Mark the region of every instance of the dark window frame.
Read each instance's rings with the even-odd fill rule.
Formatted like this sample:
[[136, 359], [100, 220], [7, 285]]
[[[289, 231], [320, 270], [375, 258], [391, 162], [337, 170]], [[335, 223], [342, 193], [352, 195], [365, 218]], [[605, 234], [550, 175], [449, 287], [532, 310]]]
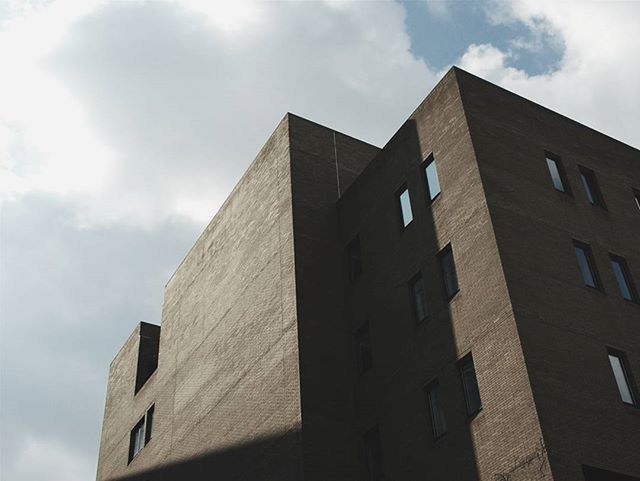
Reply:
[[[446, 416], [444, 410], [444, 405], [441, 400], [441, 387], [438, 379], [436, 378], [431, 381], [425, 386], [424, 391], [432, 429], [433, 439], [436, 440], [441, 439], [447, 432]], [[439, 415], [442, 420], [441, 428], [440, 430], [436, 422], [436, 418], [435, 411], [439, 411]], [[435, 390], [438, 398], [434, 400], [432, 394]]]
[[[612, 269], [621, 294], [624, 300], [638, 304], [640, 302], [638, 293], [635, 282], [625, 258], [610, 252], [609, 255]], [[615, 262], [620, 266], [623, 278], [630, 293], [631, 299], [625, 297], [614, 269], [613, 264]]]
[[[572, 196], [572, 191], [566, 172], [563, 162], [560, 156], [549, 151], [545, 151], [545, 163], [547, 168], [547, 172], [551, 179], [554, 189], [558, 192]], [[560, 182], [562, 185], [563, 189], [558, 189], [554, 182], [552, 173], [551, 173], [548, 161], [550, 160], [553, 161], [557, 170]]]
[[[437, 253], [437, 258], [442, 282], [442, 286], [446, 301], [451, 301], [460, 291], [460, 286], [455, 259], [451, 243], [449, 243]], [[447, 283], [447, 273], [445, 270], [444, 259], [450, 256], [452, 265], [455, 282], [455, 289], [450, 293]]]
[[[604, 292], [604, 288], [595, 260], [591, 245], [573, 238], [572, 243], [574, 247], [574, 255], [578, 264], [578, 268], [582, 280], [585, 287], [601, 292]], [[578, 260], [576, 249], [580, 248], [584, 253], [590, 273], [595, 285], [593, 286], [589, 285], [585, 279], [581, 268], [579, 258]]]
[[[440, 180], [440, 176], [438, 172], [438, 166], [434, 155], [432, 151], [422, 162], [421, 167], [424, 178], [424, 182], [427, 194], [427, 199], [429, 203], [433, 203], [441, 196], [442, 190], [442, 186]], [[427, 172], [427, 168], [432, 164], [434, 165], [435, 173], [438, 184], [438, 192], [434, 195], [432, 195], [432, 186], [430, 185], [428, 176]]]
[[[382, 446], [380, 432], [380, 428], [377, 423], [363, 434], [364, 467], [365, 481], [383, 481], [385, 477], [384, 474], [384, 465], [382, 451]], [[375, 453], [370, 449], [372, 440], [375, 444]], [[379, 457], [377, 460], [373, 459], [376, 453]]]
[[[130, 464], [142, 451], [153, 438], [153, 432], [155, 404], [152, 404], [145, 413], [130, 431], [128, 457], [128, 464]], [[136, 439], [138, 436], [138, 432], [141, 437], [141, 445], [136, 452]]]
[[[400, 230], [403, 231], [409, 227], [413, 223], [415, 219], [413, 212], [413, 208], [411, 200], [411, 195], [410, 191], [406, 182], [397, 189], [394, 195], [395, 197], [396, 207], [398, 214]], [[406, 193], [408, 201], [409, 208], [409, 212], [411, 216], [411, 220], [408, 222], [406, 222], [402, 205], [402, 196]]]
[[583, 185], [587, 199], [592, 206], [601, 208], [607, 210], [597, 177], [594, 171], [584, 166], [578, 165], [578, 169], [581, 177], [581, 181]]
[[[362, 253], [360, 239], [359, 235], [356, 235], [347, 245], [345, 249], [346, 255], [348, 275], [350, 282], [354, 285], [362, 276], [363, 270]], [[351, 255], [354, 253], [356, 254], [355, 256]]]
[[155, 404], [152, 404], [148, 409], [145, 416], [145, 437], [144, 444], [145, 446], [150, 442], [153, 437], [154, 429], [154, 422]]
[[[361, 377], [373, 368], [373, 359], [370, 327], [368, 321], [365, 321], [360, 327], [353, 332], [354, 353], [356, 357], [356, 367], [358, 376]], [[360, 348], [360, 342], [362, 334], [365, 334], [366, 339], [368, 342], [368, 357], [363, 357]]]
[[[458, 368], [463, 389], [463, 391], [467, 416], [471, 419], [475, 418], [483, 409], [482, 400], [476, 373], [474, 360], [471, 351], [458, 361]], [[468, 370], [472, 370], [474, 386], [469, 386], [465, 380], [470, 379], [465, 375]], [[472, 405], [474, 395], [477, 395], [478, 406]]]
[[[609, 362], [609, 366], [612, 371], [613, 380], [620, 399], [622, 403], [628, 406], [632, 406], [636, 408], [640, 408], [640, 401], [635, 380], [630, 371], [628, 357], [624, 351], [608, 346], [607, 347], [607, 361]], [[620, 386], [619, 386], [611, 365], [610, 357], [616, 357], [620, 362], [624, 379], [626, 386], [629, 391], [632, 401], [631, 403], [624, 401], [620, 392]]]
[[633, 188], [632, 187], [632, 191], [634, 195], [634, 199], [639, 213], [640, 211], [640, 190]]
[[[417, 325], [425, 321], [429, 318], [429, 310], [427, 300], [427, 292], [423, 276], [421, 271], [418, 271], [408, 282], [409, 295], [411, 304], [411, 308], [413, 315], [414, 320]], [[417, 303], [415, 293], [415, 286], [419, 281], [422, 285], [423, 296], [424, 304], [423, 308], [424, 310], [424, 316], [420, 317], [418, 311]]]

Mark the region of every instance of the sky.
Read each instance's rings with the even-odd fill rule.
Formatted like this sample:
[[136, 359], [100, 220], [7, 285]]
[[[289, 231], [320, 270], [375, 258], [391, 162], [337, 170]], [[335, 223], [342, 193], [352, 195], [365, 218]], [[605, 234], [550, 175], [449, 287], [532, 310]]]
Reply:
[[475, 1], [319, 1], [277, 2], [182, 0], [124, 1], [0, 0], [0, 478], [7, 481], [76, 481], [94, 479], [109, 363], [140, 320], [160, 324], [164, 284], [286, 112], [295, 113], [379, 146], [383, 146], [446, 71], [454, 64], [633, 146], [640, 147], [640, 1], [479, 0]]

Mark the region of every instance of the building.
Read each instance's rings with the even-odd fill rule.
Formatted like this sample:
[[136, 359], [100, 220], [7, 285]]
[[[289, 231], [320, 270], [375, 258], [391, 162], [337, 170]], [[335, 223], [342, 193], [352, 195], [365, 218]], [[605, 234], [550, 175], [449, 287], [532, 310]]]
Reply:
[[640, 392], [634, 378], [640, 380], [640, 307], [636, 285], [640, 278], [640, 151], [462, 71], [453, 67], [382, 149], [288, 113], [166, 286], [161, 327], [141, 323], [111, 364], [97, 476], [97, 480], [342, 480], [623, 481], [640, 480]]

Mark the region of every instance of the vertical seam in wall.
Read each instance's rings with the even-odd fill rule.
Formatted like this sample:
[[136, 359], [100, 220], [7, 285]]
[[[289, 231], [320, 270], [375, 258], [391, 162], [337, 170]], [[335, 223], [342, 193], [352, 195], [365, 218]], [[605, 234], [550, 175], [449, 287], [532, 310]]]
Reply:
[[341, 196], [341, 191], [339, 175], [339, 168], [337, 150], [336, 138], [336, 134], [335, 130], [333, 131], [332, 132], [333, 136], [334, 158], [335, 159], [336, 177], [337, 186], [338, 200]]

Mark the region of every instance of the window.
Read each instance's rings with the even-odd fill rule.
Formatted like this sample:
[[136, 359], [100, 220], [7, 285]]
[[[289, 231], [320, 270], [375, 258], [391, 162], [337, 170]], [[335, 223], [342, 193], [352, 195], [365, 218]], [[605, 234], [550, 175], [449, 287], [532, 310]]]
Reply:
[[372, 367], [372, 357], [370, 335], [368, 322], [364, 322], [366, 323], [358, 329], [354, 335], [354, 341], [356, 354], [356, 358], [358, 374], [362, 375]]
[[559, 157], [554, 156], [551, 154], [547, 153], [546, 160], [549, 172], [554, 185], [555, 189], [561, 192], [569, 193], [569, 189], [568, 184], [564, 170], [563, 166]]
[[129, 463], [131, 462], [136, 455], [141, 451], [144, 446], [144, 424], [145, 418], [143, 417], [136, 425], [131, 432], [130, 437]]
[[482, 408], [479, 390], [473, 359], [471, 354], [469, 354], [460, 361], [460, 372], [463, 386], [468, 416], [472, 416], [479, 412]]
[[424, 282], [421, 273], [415, 275], [409, 283], [409, 287], [415, 319], [418, 322], [424, 321], [428, 315], [426, 299], [426, 294], [424, 286]]
[[636, 206], [640, 211], [640, 191], [633, 189], [636, 205]]
[[347, 254], [348, 272], [350, 281], [354, 282], [359, 279], [362, 273], [362, 262], [360, 244], [359, 237], [356, 236], [348, 245], [346, 250]]
[[382, 481], [384, 478], [382, 460], [382, 454], [379, 431], [377, 426], [367, 432], [364, 437], [365, 459], [365, 463], [366, 481]]
[[632, 278], [625, 259], [610, 253], [611, 265], [623, 298], [627, 300], [636, 302], [638, 301], [638, 297], [634, 282]]
[[601, 289], [601, 286], [591, 251], [591, 248], [586, 244], [574, 240], [574, 247], [578, 263], [582, 276], [584, 282], [586, 286], [598, 289]]
[[153, 428], [154, 410], [156, 406], [152, 405], [147, 412], [146, 417], [145, 441], [145, 446], [150, 441], [153, 435]]
[[444, 412], [440, 399], [440, 389], [438, 381], [436, 379], [426, 387], [426, 392], [428, 403], [434, 438], [436, 439], [442, 437], [446, 432], [446, 424]]
[[447, 299], [451, 299], [459, 290], [457, 275], [452, 249], [449, 243], [438, 255], [445, 294]]
[[402, 224], [402, 228], [407, 226], [413, 221], [413, 217], [410, 200], [409, 192], [405, 184], [400, 190], [397, 194], [400, 211], [400, 213]]
[[605, 207], [602, 195], [594, 172], [591, 170], [581, 166], [579, 166], [579, 169], [582, 183], [589, 202], [594, 206]]
[[622, 401], [627, 404], [636, 405], [636, 399], [628, 372], [626, 360], [624, 355], [622, 352], [609, 349], [608, 354], [609, 360]]
[[130, 434], [129, 459], [128, 460], [129, 464], [134, 459], [146, 444], [151, 440], [153, 432], [153, 419], [155, 406], [153, 404], [148, 410], [145, 416], [142, 417], [132, 430]]
[[429, 197], [432, 202], [441, 192], [441, 190], [437, 170], [436, 163], [432, 154], [426, 160], [424, 165], [426, 185]]

